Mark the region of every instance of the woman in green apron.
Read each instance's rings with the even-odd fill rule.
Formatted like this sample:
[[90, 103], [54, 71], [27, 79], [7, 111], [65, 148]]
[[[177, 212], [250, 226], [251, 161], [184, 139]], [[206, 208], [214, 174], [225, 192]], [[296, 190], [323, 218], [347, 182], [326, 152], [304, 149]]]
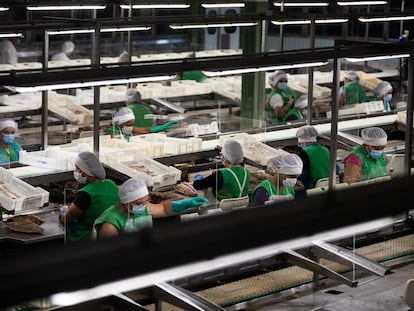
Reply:
[[0, 164], [6, 164], [4, 163], [14, 162], [19, 160], [19, 152], [21, 149], [21, 145], [16, 142], [15, 139], [16, 133], [18, 129], [18, 125], [14, 120], [10, 119], [2, 119], [0, 122]]

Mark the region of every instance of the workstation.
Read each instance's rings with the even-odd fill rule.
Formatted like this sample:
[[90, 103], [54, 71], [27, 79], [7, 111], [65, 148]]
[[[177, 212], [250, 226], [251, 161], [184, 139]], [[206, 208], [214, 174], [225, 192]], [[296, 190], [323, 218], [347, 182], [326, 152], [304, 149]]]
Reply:
[[[0, 229], [1, 261], [11, 266], [10, 271], [1, 272], [5, 280], [28, 273], [32, 275], [25, 284], [11, 283], [2, 285], [1, 291], [6, 297], [15, 289], [25, 292], [30, 285], [38, 288], [17, 298], [4, 299], [3, 306], [38, 309], [85, 310], [110, 305], [115, 309], [140, 310], [260, 310], [264, 305], [290, 302], [294, 308], [293, 296], [318, 295], [320, 288], [332, 288], [338, 284], [363, 290], [364, 281], [358, 282], [351, 272], [386, 279], [391, 270], [412, 261], [412, 216], [404, 203], [410, 200], [412, 141], [412, 107], [410, 90], [414, 84], [411, 73], [401, 81], [400, 64], [393, 59], [377, 60], [383, 56], [400, 56], [412, 68], [412, 42], [402, 44], [392, 41], [334, 40], [331, 47], [305, 47], [294, 50], [260, 50], [260, 43], [254, 49], [230, 41], [216, 42], [215, 48], [206, 48], [211, 42], [199, 42], [195, 57], [189, 57], [195, 45], [186, 43], [170, 51], [154, 50], [151, 54], [139, 53], [136, 47], [146, 41], [131, 37], [132, 31], [124, 33], [131, 58], [122, 64], [106, 47], [107, 42], [101, 31], [108, 26], [158, 25], [183, 22], [173, 14], [164, 20], [154, 16], [107, 19], [67, 19], [59, 25], [38, 23], [34, 29], [40, 39], [31, 46], [43, 46], [41, 54], [24, 59], [26, 64], [2, 69], [2, 117], [13, 119], [19, 125], [17, 141], [23, 145], [19, 161], [2, 164], [2, 182], [21, 192], [24, 198], [18, 208], [2, 200], [2, 220]], [[249, 185], [249, 195], [255, 189], [272, 158], [298, 145], [296, 131], [305, 124], [315, 125], [323, 144], [330, 147], [330, 176], [324, 185], [293, 201], [273, 203], [263, 206], [247, 206], [243, 200], [225, 209], [209, 190], [202, 193], [210, 201], [201, 209], [189, 210], [180, 215], [154, 220], [153, 230], [147, 230], [106, 241], [87, 241], [78, 245], [66, 244], [65, 227], [57, 220], [61, 208], [69, 204], [79, 187], [74, 181], [75, 158], [80, 152], [94, 152], [103, 164], [107, 177], [119, 186], [131, 177], [144, 178], [150, 194], [184, 199], [189, 197], [175, 191], [177, 184], [194, 182], [197, 175], [207, 176], [224, 166], [220, 159], [225, 141], [235, 139], [243, 146], [244, 164], [258, 178]], [[388, 159], [399, 158], [398, 172], [393, 175], [349, 186], [342, 180], [344, 160], [348, 153], [362, 143], [361, 130], [380, 126], [389, 136], [384, 151]], [[180, 126], [161, 133], [135, 135], [128, 140], [111, 138], [103, 133], [121, 107], [126, 106], [127, 91], [134, 82], [142, 100], [153, 111], [157, 126], [176, 119]], [[274, 72], [281, 69], [287, 72], [289, 87], [309, 99], [303, 119], [274, 124], [268, 123], [264, 114], [266, 97], [271, 91], [267, 81]], [[87, 45], [73, 33], [80, 59], [73, 63], [53, 63], [46, 55], [53, 54], [47, 46], [51, 32], [92, 27], [94, 31]], [[365, 102], [345, 109], [332, 104], [338, 102], [342, 81], [349, 71], [356, 71], [369, 99]], [[102, 266], [85, 265], [76, 273], [70, 268], [58, 276], [39, 276], [35, 269], [75, 264], [79, 260], [92, 263], [99, 259], [98, 253], [109, 258], [125, 257], [117, 264], [126, 266], [117, 270], [109, 259], [102, 259]], [[23, 215], [34, 215], [42, 220], [42, 234], [11, 231], [9, 219]], [[385, 111], [374, 99], [373, 89], [382, 81], [389, 81], [395, 90], [391, 111]], [[237, 15], [238, 22], [259, 20], [262, 27], [280, 15], [276, 11], [271, 14]], [[202, 71], [209, 77], [201, 81], [176, 79], [182, 71]], [[22, 270], [15, 255], [26, 253], [34, 259]], [[29, 43], [31, 25], [18, 24]], [[65, 304], [60, 299], [66, 294], [74, 300]], [[228, 16], [216, 17], [215, 22], [228, 22]], [[338, 259], [347, 249], [352, 251], [346, 259]], [[135, 262], [139, 262], [140, 268], [125, 269]], [[193, 14], [190, 22], [204, 19]], [[267, 2], [250, 6], [267, 8]], [[388, 193], [398, 193], [393, 203]], [[380, 252], [389, 247], [393, 249], [393, 253]], [[141, 174], [142, 166], [152, 174]], [[284, 280], [266, 286], [270, 280]], [[402, 311], [406, 304], [401, 301], [398, 306]], [[240, 25], [240, 36], [247, 36]], [[91, 58], [83, 51], [93, 51]], [[329, 207], [336, 207], [323, 217]], [[299, 268], [300, 276], [292, 278]], [[304, 213], [300, 220], [293, 216]]]

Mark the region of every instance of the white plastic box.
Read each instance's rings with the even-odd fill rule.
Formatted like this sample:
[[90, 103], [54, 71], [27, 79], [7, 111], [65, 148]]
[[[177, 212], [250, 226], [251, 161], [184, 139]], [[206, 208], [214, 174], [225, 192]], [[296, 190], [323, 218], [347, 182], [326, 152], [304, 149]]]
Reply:
[[7, 210], [18, 214], [19, 212], [41, 208], [42, 207], [49, 202], [49, 192], [39, 187], [34, 187], [27, 183], [17, 178], [4, 168], [0, 167], [0, 206]]
[[163, 134], [148, 134], [144, 135], [140, 135], [134, 136], [130, 138], [130, 143], [135, 143], [140, 144], [144, 141], [145, 142], [150, 142], [159, 143], [163, 145], [163, 155], [179, 154], [195, 152], [200, 151], [202, 147], [202, 140], [199, 138], [179, 138], [169, 137]]
[[58, 147], [49, 147], [45, 149], [46, 150], [29, 152], [25, 150], [21, 150], [19, 153], [19, 162], [26, 165], [30, 165], [40, 167], [59, 170], [74, 170], [74, 160], [79, 152], [75, 151], [65, 151]]
[[181, 171], [171, 166], [166, 166], [150, 158], [139, 152], [130, 150], [129, 150], [108, 154], [103, 162], [110, 166], [116, 170], [128, 176], [142, 178], [148, 187], [152, 187], [154, 190], [176, 184], [181, 178]]

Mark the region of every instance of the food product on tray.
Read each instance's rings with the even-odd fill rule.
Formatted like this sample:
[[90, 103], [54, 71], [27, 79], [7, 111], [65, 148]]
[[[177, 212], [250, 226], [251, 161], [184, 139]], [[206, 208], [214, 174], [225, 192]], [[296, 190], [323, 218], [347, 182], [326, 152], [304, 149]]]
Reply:
[[42, 234], [44, 230], [41, 226], [35, 223], [29, 222], [21, 222], [15, 221], [17, 222], [12, 221], [14, 222], [7, 222], [7, 226], [10, 230], [18, 232], [27, 233], [35, 233]]
[[155, 172], [147, 168], [143, 165], [134, 163], [130, 164], [127, 166], [133, 169], [146, 174], [152, 177], [158, 175]]
[[11, 189], [12, 188], [5, 184], [0, 184], [0, 193], [3, 194], [8, 197], [13, 198], [19, 198], [20, 196], [20, 195]]
[[182, 182], [174, 186], [174, 190], [177, 192], [186, 196], [197, 196], [197, 192], [195, 188], [193, 187], [191, 183], [186, 182]]
[[45, 222], [44, 221], [36, 216], [34, 215], [18, 215], [8, 219], [7, 218], [7, 222], [23, 222], [27, 223], [27, 222], [36, 224], [40, 225]]
[[150, 201], [153, 203], [161, 203], [162, 201], [171, 200], [173, 201], [180, 200], [184, 199], [185, 197], [181, 195], [171, 192], [155, 192], [153, 191], [149, 193], [150, 197]]

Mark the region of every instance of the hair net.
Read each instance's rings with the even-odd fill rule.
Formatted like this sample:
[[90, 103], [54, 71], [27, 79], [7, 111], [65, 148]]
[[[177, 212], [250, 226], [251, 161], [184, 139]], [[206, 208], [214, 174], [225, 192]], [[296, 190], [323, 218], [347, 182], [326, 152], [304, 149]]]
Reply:
[[380, 97], [384, 95], [393, 89], [390, 83], [386, 81], [381, 81], [374, 89], [373, 91], [375, 95], [375, 96]]
[[15, 130], [16, 131], [18, 130], [18, 126], [16, 122], [14, 120], [10, 119], [3, 119], [1, 120], [0, 121], [0, 131], [1, 131], [8, 127], [13, 127]]
[[65, 41], [62, 45], [62, 52], [66, 53], [70, 53], [74, 51], [75, 45], [72, 41]]
[[138, 178], [130, 178], [121, 185], [119, 190], [119, 194], [121, 203], [129, 203], [137, 200], [144, 197], [145, 196], [149, 194], [147, 187], [145, 183], [142, 179]]
[[317, 129], [313, 126], [309, 125], [307, 125], [300, 127], [296, 132], [296, 136], [298, 140], [298, 142], [316, 142], [317, 140], [318, 133]]
[[135, 118], [133, 111], [129, 108], [125, 107], [123, 107], [118, 111], [116, 112], [113, 118], [113, 123], [121, 125]]
[[276, 71], [276, 72], [270, 75], [268, 79], [268, 82], [273, 88], [276, 87], [277, 84], [279, 80], [283, 78], [287, 79], [288, 78], [286, 73], [283, 71]]
[[94, 153], [87, 151], [79, 153], [75, 159], [75, 165], [81, 170], [88, 175], [96, 177], [96, 178], [105, 179], [106, 175], [105, 169], [98, 159]]
[[387, 135], [385, 131], [382, 128], [378, 127], [369, 127], [371, 128], [366, 128], [361, 131], [361, 136], [364, 142], [364, 144], [371, 146], [385, 146], [387, 143]]
[[222, 154], [224, 158], [228, 161], [233, 164], [239, 164], [243, 162], [244, 156], [242, 147], [238, 141], [231, 139], [230, 139], [225, 142], [221, 151]]
[[347, 80], [355, 81], [359, 81], [359, 78], [356, 72], [354, 71], [348, 71], [345, 76], [345, 78], [349, 79]]
[[275, 157], [269, 162], [268, 167], [272, 168], [278, 172], [278, 173], [286, 175], [298, 175], [302, 173], [303, 163], [300, 157], [297, 155], [293, 153], [289, 153], [287, 154], [282, 154]]
[[129, 62], [129, 53], [126, 51], [124, 51], [119, 55], [118, 60], [118, 61], [123, 63], [125, 62]]
[[128, 101], [137, 102], [141, 102], [141, 94], [137, 89], [133, 88], [129, 88], [128, 90], [127, 88], [127, 99]]

